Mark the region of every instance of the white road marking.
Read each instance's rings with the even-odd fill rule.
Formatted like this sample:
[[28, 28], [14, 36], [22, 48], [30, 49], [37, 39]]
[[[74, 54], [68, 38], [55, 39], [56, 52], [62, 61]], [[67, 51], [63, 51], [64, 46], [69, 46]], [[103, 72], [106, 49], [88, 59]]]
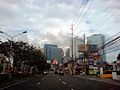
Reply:
[[63, 81], [62, 83], [65, 85], [66, 83]]
[[[42, 82], [38, 82], [37, 85], [40, 85], [41, 83]], [[40, 81], [44, 81], [45, 80], [45, 76], [44, 78]]]
[[41, 83], [42, 82], [38, 82], [37, 85], [40, 85]]
[[70, 89], [73, 90], [75, 89]]
[[2, 88], [0, 88], [0, 90], [2, 90], [10, 87], [16, 85], [24, 82], [28, 80], [23, 80], [25, 81], [20, 81], [10, 85], [6, 86]]

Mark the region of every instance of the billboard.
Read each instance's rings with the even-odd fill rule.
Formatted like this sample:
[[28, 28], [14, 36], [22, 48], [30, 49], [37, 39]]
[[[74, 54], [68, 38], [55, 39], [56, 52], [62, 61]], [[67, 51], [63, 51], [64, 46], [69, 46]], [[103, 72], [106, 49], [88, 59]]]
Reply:
[[79, 54], [79, 59], [84, 59], [84, 54]]
[[89, 45], [89, 50], [87, 50], [91, 53], [99, 52], [98, 51], [98, 46], [96, 45]]
[[94, 67], [94, 61], [88, 61], [88, 62], [89, 65], [93, 65]]
[[89, 72], [89, 74], [94, 74], [94, 70], [92, 69], [90, 69]]
[[51, 62], [52, 65], [58, 64], [58, 61], [56, 59], [52, 59]]
[[88, 51], [89, 47], [89, 45], [82, 44], [78, 46], [78, 52], [84, 52]]
[[98, 72], [98, 67], [94, 67], [94, 74], [97, 74]]
[[93, 65], [89, 65], [89, 69], [94, 69], [94, 66]]

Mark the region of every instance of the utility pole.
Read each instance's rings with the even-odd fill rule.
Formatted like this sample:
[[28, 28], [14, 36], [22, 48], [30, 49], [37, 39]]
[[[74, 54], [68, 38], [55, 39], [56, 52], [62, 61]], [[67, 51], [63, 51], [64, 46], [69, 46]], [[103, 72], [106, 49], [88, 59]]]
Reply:
[[85, 34], [83, 35], [84, 43], [84, 50], [85, 48], [84, 53], [83, 66], [82, 64], [83, 68], [83, 72], [84, 72], [83, 74], [85, 74], [85, 54], [86, 50], [86, 46], [85, 43], [86, 45], [85, 40]]
[[72, 33], [71, 40], [71, 52], [72, 58], [71, 62], [72, 66], [72, 74], [74, 74], [74, 69], [73, 71], [74, 66], [73, 53], [73, 34], [74, 36], [73, 31], [73, 25], [72, 23], [70, 30], [71, 28], [71, 35]]
[[73, 60], [73, 24], [71, 25], [72, 35], [72, 49], [71, 47], [72, 51], [72, 62]]

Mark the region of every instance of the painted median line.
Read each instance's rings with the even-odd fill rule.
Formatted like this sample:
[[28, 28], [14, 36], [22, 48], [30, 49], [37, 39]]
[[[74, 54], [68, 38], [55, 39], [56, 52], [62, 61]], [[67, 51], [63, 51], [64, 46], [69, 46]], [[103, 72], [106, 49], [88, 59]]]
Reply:
[[28, 81], [26, 80], [22, 80], [24, 81], [20, 81], [7, 86], [0, 88], [0, 90], [2, 90], [10, 87], [15, 85]]
[[37, 85], [40, 85], [43, 80], [44, 81], [46, 78], [45, 76], [41, 81], [41, 82], [38, 82]]
[[62, 83], [65, 85], [66, 83], [63, 81]]

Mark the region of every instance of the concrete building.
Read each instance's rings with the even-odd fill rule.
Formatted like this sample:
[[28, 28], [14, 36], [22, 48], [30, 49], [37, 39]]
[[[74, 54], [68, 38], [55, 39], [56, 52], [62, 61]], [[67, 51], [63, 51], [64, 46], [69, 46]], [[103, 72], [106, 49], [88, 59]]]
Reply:
[[[99, 48], [101, 46], [104, 45], [105, 40], [105, 36], [104, 36], [101, 34], [94, 34], [94, 35], [87, 37], [87, 44], [92, 45], [98, 45]], [[106, 61], [106, 58], [105, 49], [101, 50], [99, 52], [100, 56], [101, 54], [101, 59], [102, 61]]]
[[57, 45], [47, 44], [45, 44], [44, 47], [44, 52], [48, 62], [51, 62], [52, 59], [56, 59], [60, 64], [62, 60], [63, 49], [62, 51], [62, 49], [57, 47]]
[[79, 46], [82, 44], [84, 44], [84, 40], [83, 39], [78, 37], [79, 36], [77, 36], [73, 38], [73, 58], [79, 58], [79, 54], [81, 54], [77, 51], [79, 50]]
[[67, 48], [66, 51], [66, 56], [69, 57], [70, 57], [70, 48]]

